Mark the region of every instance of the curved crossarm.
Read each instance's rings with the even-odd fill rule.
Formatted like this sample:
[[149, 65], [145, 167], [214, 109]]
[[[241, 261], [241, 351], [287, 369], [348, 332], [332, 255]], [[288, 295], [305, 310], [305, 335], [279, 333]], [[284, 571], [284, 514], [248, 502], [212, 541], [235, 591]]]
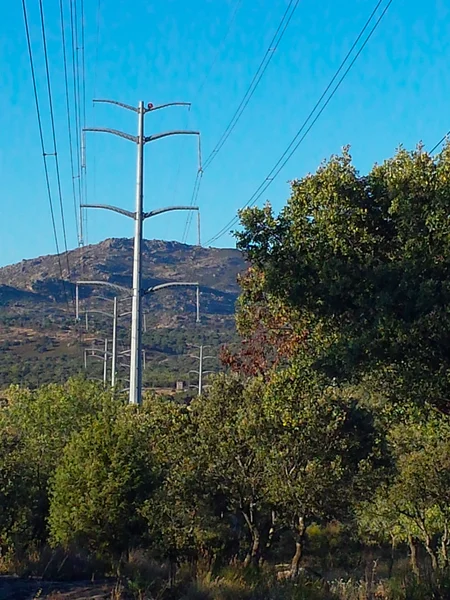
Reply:
[[78, 281], [77, 280], [76, 285], [102, 285], [110, 287], [127, 293], [131, 296], [131, 291], [130, 289], [125, 287], [118, 284], [115, 284], [108, 282], [96, 280], [92, 280], [94, 281]]
[[203, 361], [207, 359], [214, 359], [217, 357], [211, 356], [202, 356], [202, 358], [199, 358], [201, 357], [196, 355], [190, 354], [188, 356], [197, 360], [201, 360]]
[[93, 309], [89, 309], [85, 312], [92, 313], [101, 314], [108, 317], [113, 318], [114, 318], [114, 315], [101, 310]]
[[172, 206], [156, 209], [149, 212], [143, 213], [143, 219], [146, 219], [169, 211], [186, 210], [199, 211], [199, 207], [197, 206], [185, 206], [181, 205], [183, 206]]
[[132, 106], [118, 101], [106, 99], [94, 99], [93, 102], [96, 103], [106, 103], [113, 104], [126, 109], [133, 111], [137, 113], [138, 112], [138, 108]]
[[125, 291], [131, 298], [131, 291], [129, 288], [108, 282], [102, 281], [75, 281], [76, 289], [76, 321], [79, 321], [79, 300], [78, 285], [102, 285], [110, 287], [121, 291]]
[[210, 345], [201, 345], [190, 343], [185, 344], [189, 347], [202, 348], [209, 348], [212, 346]]
[[[168, 136], [177, 135], [195, 135], [200, 136], [200, 131], [183, 130], [174, 130], [172, 131], [164, 132], [144, 137], [144, 142], [146, 143], [160, 139]], [[105, 131], [114, 132], [114, 130], [103, 130]], [[124, 134], [127, 135], [129, 134]]]
[[132, 311], [128, 311], [123, 313], [122, 312], [119, 316], [118, 314], [118, 318], [121, 318], [127, 316], [132, 315]]
[[143, 295], [149, 294], [158, 291], [162, 289], [173, 287], [198, 287], [200, 283], [196, 282], [166, 282], [168, 283], [159, 284], [151, 287], [143, 291]]
[[104, 361], [104, 355], [101, 356], [93, 353], [92, 354], [88, 354], [88, 355], [90, 358], [94, 358]]
[[[175, 106], [186, 106], [190, 107], [192, 103], [188, 102], [172, 102], [164, 104], [155, 106], [150, 105], [146, 108], [144, 110], [145, 113], [150, 112], [168, 107]], [[132, 111], [138, 113], [139, 109], [128, 104], [113, 100], [107, 99], [94, 99], [93, 102], [96, 103], [107, 103], [115, 105]]]
[[145, 109], [145, 113], [150, 112], [168, 107], [175, 106], [186, 106], [190, 107], [192, 103], [188, 102], [170, 102], [172, 103], [161, 104], [163, 105], [152, 106]]
[[81, 204], [81, 208], [88, 208], [103, 209], [112, 211], [134, 219], [135, 217], [135, 213], [121, 208], [110, 205], [100, 204]]
[[101, 128], [93, 127], [91, 128], [83, 128], [84, 133], [85, 132], [99, 132], [110, 133], [134, 142], [137, 143], [138, 141], [138, 137], [118, 130], [107, 128]]
[[[110, 298], [103, 296], [96, 295], [92, 295], [88, 298], [91, 299], [97, 299], [107, 301], [114, 302], [114, 298]], [[131, 297], [132, 296], [125, 298], [117, 298], [117, 302], [129, 301], [129, 300]]]

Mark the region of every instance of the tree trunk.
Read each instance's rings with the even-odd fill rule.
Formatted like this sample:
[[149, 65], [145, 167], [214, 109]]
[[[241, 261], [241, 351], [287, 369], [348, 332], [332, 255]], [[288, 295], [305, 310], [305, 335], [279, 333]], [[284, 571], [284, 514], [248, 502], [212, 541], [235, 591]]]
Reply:
[[440, 552], [441, 556], [441, 566], [442, 570], [447, 570], [449, 562], [448, 555], [448, 549], [449, 541], [448, 528], [446, 524], [444, 526], [444, 532], [441, 539], [441, 548]]
[[410, 550], [410, 558], [411, 566], [412, 570], [418, 581], [420, 580], [420, 572], [417, 561], [417, 548], [414, 540], [412, 536], [410, 534], [408, 537], [408, 542]]
[[261, 553], [260, 560], [260, 564], [262, 564], [266, 557], [272, 546], [274, 535], [275, 535], [276, 521], [275, 511], [271, 510], [271, 522], [268, 529], [266, 539], [264, 546], [264, 550]]
[[294, 534], [295, 544], [296, 550], [291, 562], [291, 577], [293, 578], [297, 577], [299, 572], [300, 564], [303, 554], [304, 537], [305, 537], [306, 528], [304, 520], [304, 517], [300, 516], [297, 520], [294, 530]]
[[433, 571], [436, 572], [438, 569], [438, 561], [434, 549], [432, 548], [430, 535], [426, 534], [425, 539], [425, 546], [426, 550], [430, 557]]
[[258, 563], [260, 553], [261, 535], [259, 530], [254, 521], [254, 513], [251, 506], [248, 514], [245, 510], [241, 511], [244, 518], [248, 527], [251, 538], [251, 544], [243, 564], [245, 568], [252, 564], [257, 565]]
[[260, 556], [260, 548], [261, 538], [259, 530], [256, 526], [252, 525], [251, 530], [251, 538], [252, 536], [251, 546], [244, 561], [244, 566], [247, 567], [251, 565], [258, 565]]
[[388, 579], [392, 578], [392, 573], [395, 560], [395, 549], [396, 545], [395, 542], [395, 538], [392, 534], [391, 537], [391, 548], [389, 561], [388, 566]]

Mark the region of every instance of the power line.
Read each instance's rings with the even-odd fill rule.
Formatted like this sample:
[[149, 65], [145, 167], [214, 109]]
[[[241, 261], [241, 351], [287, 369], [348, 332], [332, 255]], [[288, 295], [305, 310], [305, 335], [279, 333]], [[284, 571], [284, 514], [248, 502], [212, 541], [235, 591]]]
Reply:
[[70, 114], [69, 87], [68, 80], [68, 73], [66, 47], [64, 14], [63, 5], [63, 0], [60, 0], [59, 4], [60, 8], [60, 21], [62, 41], [64, 73], [65, 93], [67, 119], [67, 125], [70, 159], [72, 182], [72, 190], [76, 228], [78, 244], [80, 241], [80, 235], [78, 219], [79, 215], [79, 209], [80, 199], [78, 199], [78, 207], [77, 204], [77, 197], [75, 185], [75, 176], [74, 163], [73, 148], [72, 125]]
[[80, 140], [81, 132], [81, 116], [79, 102], [79, 78], [78, 55], [78, 35], [76, 7], [76, 0], [70, 0], [70, 18], [72, 61], [72, 76], [74, 109], [75, 119], [75, 138], [77, 162], [77, 176], [76, 174], [79, 200], [79, 222], [80, 244], [81, 245], [84, 237], [83, 232], [83, 223], [81, 215], [82, 192], [81, 171], [81, 144]]
[[223, 146], [235, 127], [256, 90], [278, 46], [281, 41], [288, 26], [298, 5], [300, 0], [290, 0], [275, 33], [263, 58], [259, 65], [247, 90], [228, 124], [217, 143], [206, 160], [204, 165], [204, 169], [208, 168]]
[[[203, 79], [196, 92], [196, 96], [198, 96], [205, 85], [211, 73], [227, 39], [231, 31], [237, 15], [242, 3], [242, 0], [237, 0], [232, 11], [226, 30], [218, 46], [212, 61]], [[193, 206], [198, 198], [203, 172], [198, 171], [194, 184], [190, 205]], [[189, 212], [187, 216], [182, 238], [182, 243], [186, 243], [193, 217], [192, 212]], [[181, 160], [182, 152], [184, 148], [185, 141], [183, 138], [182, 143], [183, 145], [180, 154], [174, 188], [174, 197], [178, 188], [178, 183], [181, 167]]]
[[57, 184], [61, 217], [63, 237], [66, 256], [66, 260], [69, 279], [71, 272], [69, 262], [67, 239], [65, 222], [65, 218], [63, 202], [61, 181], [59, 163], [59, 159], [57, 149], [56, 133], [52, 94], [47, 47], [45, 25], [44, 19], [43, 4], [42, 0], [39, 1], [41, 29], [43, 45], [47, 88], [50, 113], [50, 118], [55, 161]]
[[[247, 201], [242, 208], [253, 206], [267, 189], [278, 175], [296, 151], [325, 109], [337, 91], [375, 31], [391, 4], [393, 0], [389, 0], [382, 12], [354, 57], [323, 105], [303, 134], [302, 133], [323, 99], [344, 67], [352, 52], [356, 46], [372, 20], [383, 0], [379, 0], [377, 4], [351, 48], [347, 54], [325, 90], [286, 149], [261, 184]], [[216, 234], [206, 242], [207, 245], [215, 241], [224, 235], [239, 219], [237, 216], [232, 219]]]
[[[93, 75], [93, 98], [97, 98], [97, 79], [99, 58], [101, 14], [102, 0], [97, 0], [96, 18], [94, 62]], [[93, 195], [96, 196], [96, 175], [97, 171], [96, 152], [96, 140], [94, 137], [92, 148], [92, 177]], [[88, 244], [88, 215], [85, 211], [85, 243]], [[94, 112], [93, 113], [93, 124], [95, 125], [96, 120], [95, 107], [95, 103], [93, 103]]]
[[52, 154], [46, 153], [45, 148], [42, 123], [39, 101], [37, 90], [35, 71], [30, 35], [26, 2], [22, 0], [22, 4], [26, 34], [31, 73], [36, 112], [37, 117], [39, 134], [42, 153], [47, 192], [49, 203], [52, 226], [56, 249], [59, 269], [65, 298], [68, 309], [69, 305], [66, 287], [64, 278], [58, 239], [50, 182], [47, 162], [46, 157]]
[[[83, 129], [86, 128], [86, 89], [85, 66], [85, 21], [84, 0], [81, 0], [80, 4], [81, 8], [81, 46], [79, 49], [81, 52], [81, 101], [82, 125]], [[85, 137], [83, 133], [82, 141], [81, 174], [81, 181], [83, 192], [83, 199], [86, 204], [88, 201], [86, 167], [86, 150]], [[84, 216], [84, 235], [81, 241], [82, 245], [87, 232], [87, 213], [81, 212], [80, 219], [82, 222]]]
[[[190, 206], [194, 206], [197, 201], [200, 189], [202, 179], [203, 175], [203, 170], [199, 168], [194, 184], [194, 186], [190, 202]], [[182, 239], [182, 243], [187, 243], [187, 238], [192, 221], [192, 211], [190, 211], [188, 216], [186, 222], [183, 233]]]
[[[291, 20], [300, 0], [290, 0], [267, 50], [256, 71], [242, 99], [216, 145], [205, 161], [203, 171], [210, 165], [228, 139], [250, 101], [271, 61], [274, 54]], [[192, 215], [188, 214], [183, 235], [183, 242], [186, 240], [192, 219]], [[196, 180], [192, 197], [197, 199], [199, 191], [198, 179]], [[234, 17], [237, 11], [235, 10]]]
[[434, 152], [450, 135], [450, 131], [448, 131], [435, 145], [429, 152], [430, 154]]

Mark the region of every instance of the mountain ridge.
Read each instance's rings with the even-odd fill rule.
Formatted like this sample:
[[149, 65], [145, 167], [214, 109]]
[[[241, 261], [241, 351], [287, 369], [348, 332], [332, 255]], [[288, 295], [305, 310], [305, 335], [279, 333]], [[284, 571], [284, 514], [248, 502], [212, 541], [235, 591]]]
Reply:
[[[0, 285], [45, 296], [51, 286], [46, 286], [45, 282], [54, 284], [62, 281], [59, 262], [61, 262], [63, 279], [72, 283], [80, 279], [96, 279], [131, 287], [132, 278], [133, 240], [126, 238], [109, 238], [101, 242], [73, 250], [60, 255], [44, 255], [0, 268]], [[225, 293], [239, 294], [237, 275], [245, 269], [245, 263], [239, 250], [233, 249], [204, 248], [199, 246], [192, 246], [173, 241], [151, 240], [143, 240], [143, 254], [142, 263], [143, 285], [152, 285], [169, 281], [198, 281], [202, 287], [215, 289]], [[64, 301], [59, 294], [55, 300]], [[67, 265], [71, 268], [69, 275]]]

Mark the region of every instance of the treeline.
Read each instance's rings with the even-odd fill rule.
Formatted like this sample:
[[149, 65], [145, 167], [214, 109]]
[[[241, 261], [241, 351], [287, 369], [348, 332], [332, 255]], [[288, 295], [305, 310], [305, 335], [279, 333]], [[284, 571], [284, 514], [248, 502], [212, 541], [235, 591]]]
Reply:
[[257, 569], [280, 562], [283, 576], [296, 577], [303, 566], [317, 575], [344, 574], [363, 577], [368, 564], [381, 559], [380, 575], [392, 576], [409, 553], [410, 568], [402, 567], [397, 575], [408, 578], [408, 571], [427, 581], [440, 580], [448, 567], [448, 497], [450, 426], [447, 418], [432, 410], [411, 405], [395, 409], [359, 388], [319, 387], [288, 371], [269, 384], [257, 379], [245, 382], [236, 375], [218, 377], [208, 394], [185, 406], [157, 397], [149, 397], [139, 410], [126, 404], [126, 399], [84, 380], [70, 380], [65, 386], [49, 385], [33, 391], [12, 387], [7, 393], [0, 414], [0, 539], [2, 570], [40, 574], [44, 567], [38, 556], [49, 558], [49, 547], [59, 558], [54, 567], [66, 560], [71, 575], [74, 561], [86, 576], [90, 569], [107, 574], [125, 568], [130, 554], [138, 548], [160, 563], [169, 565], [172, 579], [177, 566], [190, 565], [193, 578], [197, 568], [216, 573], [230, 564]]

